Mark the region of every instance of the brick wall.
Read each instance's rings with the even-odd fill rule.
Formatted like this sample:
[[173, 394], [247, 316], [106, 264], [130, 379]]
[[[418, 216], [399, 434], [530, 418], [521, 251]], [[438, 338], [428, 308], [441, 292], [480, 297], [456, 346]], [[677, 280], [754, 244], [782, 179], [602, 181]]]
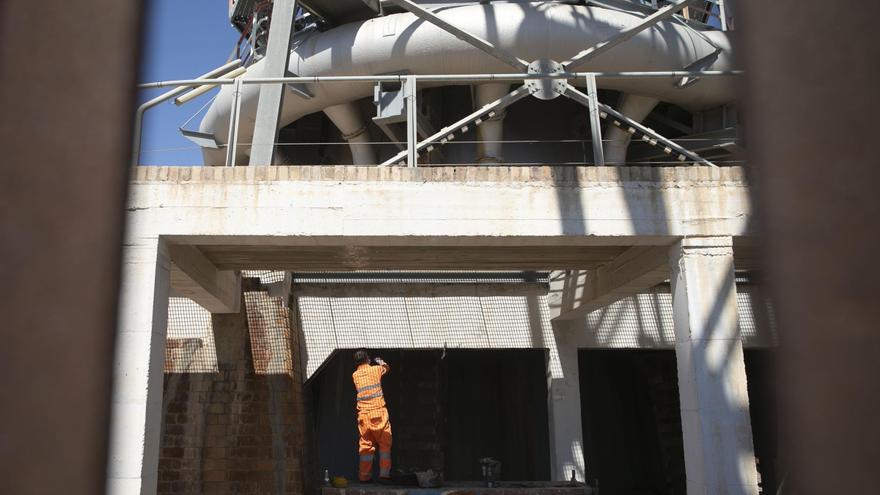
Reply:
[[[158, 493], [273, 493], [296, 494], [311, 493], [314, 468], [311, 463], [311, 438], [307, 428], [308, 397], [303, 393], [302, 378], [297, 359], [285, 358], [274, 362], [293, 363], [285, 369], [275, 369], [267, 364], [267, 350], [277, 353], [282, 347], [288, 355], [298, 356], [298, 335], [291, 332], [285, 304], [272, 300], [263, 292], [244, 293], [241, 314], [212, 315], [218, 373], [170, 373], [165, 375], [164, 420], [160, 456]], [[257, 366], [255, 370], [254, 349], [258, 349]]]

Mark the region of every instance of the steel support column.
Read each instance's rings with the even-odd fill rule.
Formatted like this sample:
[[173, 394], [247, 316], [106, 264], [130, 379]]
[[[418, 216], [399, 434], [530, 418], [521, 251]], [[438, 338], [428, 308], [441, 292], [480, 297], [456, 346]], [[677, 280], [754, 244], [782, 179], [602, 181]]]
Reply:
[[598, 103], [597, 87], [594, 73], [586, 76], [589, 115], [594, 163], [597, 166], [604, 166], [605, 163]]
[[727, 31], [728, 27], [725, 0], [717, 0], [717, 4], [719, 9], [719, 15], [721, 27], [722, 31]]
[[416, 148], [418, 140], [417, 129], [418, 124], [417, 99], [417, 87], [416, 78], [412, 76], [406, 76], [403, 87], [406, 107], [406, 129], [407, 141], [406, 145], [407, 161], [407, 166], [412, 167], [417, 167], [418, 154]]
[[[278, 132], [278, 124], [284, 93], [284, 84], [261, 84], [249, 162], [250, 166], [265, 166], [272, 165], [275, 144]], [[263, 75], [267, 77], [284, 77], [287, 73], [287, 69], [297, 0], [274, 0], [267, 49], [264, 62]]]
[[233, 87], [233, 96], [231, 104], [231, 108], [229, 122], [229, 131], [227, 145], [226, 166], [235, 166], [235, 159], [237, 151], [238, 131], [240, 116], [242, 87], [243, 89], [242, 79], [240, 78], [235, 80]]

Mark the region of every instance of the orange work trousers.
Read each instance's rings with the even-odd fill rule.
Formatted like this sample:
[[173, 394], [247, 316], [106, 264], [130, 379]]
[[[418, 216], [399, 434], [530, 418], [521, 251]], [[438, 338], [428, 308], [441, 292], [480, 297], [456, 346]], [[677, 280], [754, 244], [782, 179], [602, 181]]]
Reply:
[[391, 466], [391, 456], [392, 432], [387, 409], [383, 408], [371, 411], [358, 412], [358, 429], [360, 434], [359, 443], [359, 481], [369, 481], [372, 477], [372, 469], [375, 451], [378, 445], [379, 455], [380, 477], [385, 478], [390, 478]]

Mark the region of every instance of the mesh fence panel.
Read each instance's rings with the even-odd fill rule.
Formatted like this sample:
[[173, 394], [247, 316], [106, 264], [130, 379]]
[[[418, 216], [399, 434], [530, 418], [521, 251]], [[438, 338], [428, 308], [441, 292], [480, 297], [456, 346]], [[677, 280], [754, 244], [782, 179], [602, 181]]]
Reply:
[[166, 352], [164, 369], [165, 373], [209, 373], [218, 371], [215, 343], [211, 318], [211, 313], [188, 298], [180, 297], [170, 297], [168, 307], [168, 327], [166, 341]]
[[256, 374], [292, 374], [293, 367], [292, 362], [289, 310], [283, 298], [271, 297], [265, 292], [247, 291], [244, 295], [248, 326], [248, 331], [253, 357], [254, 369]]

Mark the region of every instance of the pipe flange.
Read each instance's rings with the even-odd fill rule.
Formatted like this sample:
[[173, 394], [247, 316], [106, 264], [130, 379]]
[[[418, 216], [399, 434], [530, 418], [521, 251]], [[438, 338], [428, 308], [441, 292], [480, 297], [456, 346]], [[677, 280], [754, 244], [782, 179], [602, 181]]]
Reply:
[[356, 130], [351, 133], [347, 134], [342, 133], [342, 138], [346, 141], [350, 141], [367, 132], [367, 128], [366, 126], [362, 126]]
[[[565, 79], [548, 79], [527, 79], [525, 84], [531, 91], [533, 96], [542, 100], [551, 100], [565, 93], [567, 83]], [[532, 62], [528, 65], [528, 73], [549, 73], [564, 72], [564, 68], [562, 64], [550, 59], [539, 59]]]

